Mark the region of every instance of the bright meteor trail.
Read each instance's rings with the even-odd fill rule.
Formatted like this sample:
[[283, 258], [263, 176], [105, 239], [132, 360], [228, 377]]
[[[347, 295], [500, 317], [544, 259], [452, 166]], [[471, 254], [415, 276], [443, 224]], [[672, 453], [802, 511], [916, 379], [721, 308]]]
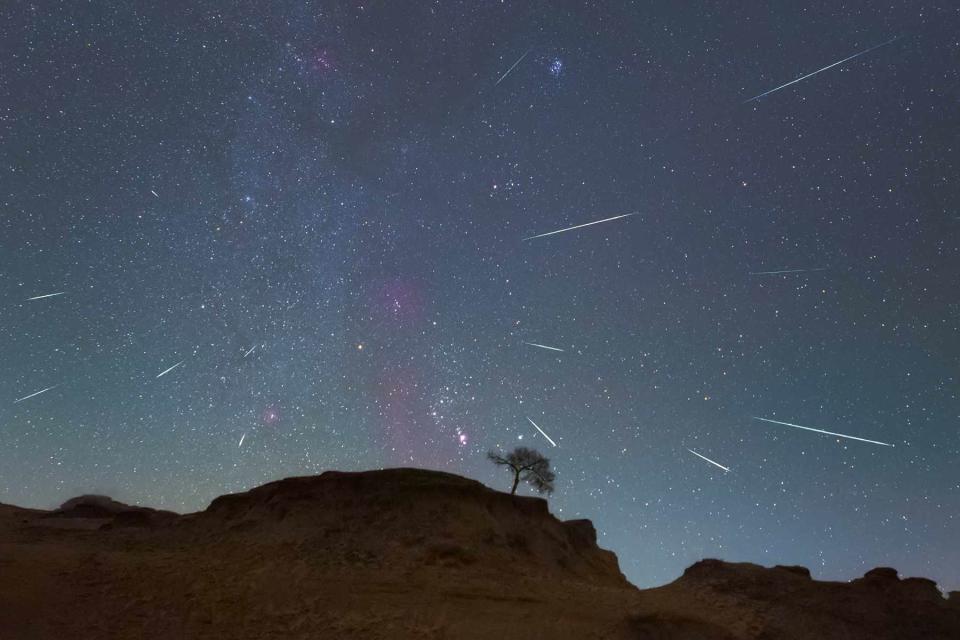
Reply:
[[503, 75], [498, 79], [494, 86], [498, 86], [523, 60], [526, 56], [530, 53], [531, 49], [528, 49]]
[[824, 268], [793, 269], [782, 270], [772, 271], [750, 272], [749, 276], [750, 275], [763, 275], [784, 274], [793, 273], [808, 272], [828, 270], [825, 266]]
[[552, 446], [556, 447], [557, 445], [533, 420], [527, 417], [528, 421], [536, 428], [536, 430], [548, 440]]
[[886, 443], [862, 438], [823, 430], [764, 418], [758, 417], [753, 417], [753, 419], [791, 427], [815, 432], [842, 438], [850, 439], [879, 445], [893, 447], [893, 444]]
[[563, 352], [565, 350], [549, 346], [536, 343], [529, 342], [523, 341], [523, 343], [532, 346], [540, 348], [559, 352]]
[[29, 301], [37, 300], [57, 296], [63, 295], [67, 292], [58, 292], [56, 293], [46, 294], [33, 297], [26, 299]]
[[55, 388], [60, 385], [53, 385], [53, 386], [46, 388], [23, 397], [15, 400], [13, 404], [16, 404], [20, 402], [39, 395]]
[[183, 360], [163, 371], [155, 377], [159, 378], [163, 376], [172, 371], [178, 367], [183, 364]]
[[635, 215], [637, 215], [637, 211], [632, 213], [624, 214], [604, 219], [578, 225], [554, 231], [536, 235], [524, 238], [525, 241], [537, 238], [544, 237], [593, 225], [615, 220]]
[[730, 472], [730, 469], [712, 460], [693, 450], [688, 448], [687, 450], [691, 453], [700, 458], [717, 467], [718, 467], [726, 472]]
[[901, 36], [898, 36], [878, 45], [857, 53], [841, 60], [833, 63], [818, 70], [795, 79], [787, 83], [782, 85], [744, 101], [744, 104], [754, 101], [794, 84], [841, 64], [896, 41]]

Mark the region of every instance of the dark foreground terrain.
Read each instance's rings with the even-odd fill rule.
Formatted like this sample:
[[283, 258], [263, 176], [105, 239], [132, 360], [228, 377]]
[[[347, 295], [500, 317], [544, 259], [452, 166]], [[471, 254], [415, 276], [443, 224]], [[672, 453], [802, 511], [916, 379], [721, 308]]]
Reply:
[[317, 477], [291, 478], [214, 500], [206, 511], [185, 515], [127, 506], [103, 497], [83, 495], [51, 513], [0, 505], [0, 639], [121, 638], [281, 638], [588, 639], [592, 638], [775, 639], [960, 639], [960, 593], [945, 599], [932, 582], [921, 578], [900, 579], [893, 569], [876, 569], [849, 583], [815, 582], [804, 567], [762, 567], [707, 559], [692, 566], [675, 582], [656, 589], [638, 590], [625, 580], [613, 553], [598, 548], [593, 525], [585, 520], [562, 522], [553, 517], [542, 499], [509, 496], [455, 475], [411, 469], [356, 473], [329, 472]]

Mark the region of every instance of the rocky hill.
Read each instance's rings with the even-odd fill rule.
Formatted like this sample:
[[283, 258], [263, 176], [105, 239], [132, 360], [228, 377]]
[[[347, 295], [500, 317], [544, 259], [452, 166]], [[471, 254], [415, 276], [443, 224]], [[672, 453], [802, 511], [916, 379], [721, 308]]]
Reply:
[[305, 551], [322, 550], [315, 558], [326, 565], [349, 564], [411, 575], [433, 566], [448, 574], [452, 570], [466, 571], [474, 579], [482, 576], [499, 583], [507, 576], [583, 582], [617, 588], [629, 588], [614, 553], [597, 548], [595, 529], [589, 520], [560, 521], [550, 514], [544, 499], [509, 495], [488, 488], [478, 482], [451, 474], [413, 469], [392, 469], [359, 473], [328, 472], [316, 477], [291, 478], [263, 485], [248, 492], [218, 497], [206, 511], [182, 519], [180, 533], [190, 532], [199, 541], [220, 539], [224, 534], [251, 544], [282, 544], [302, 546]]
[[695, 564], [671, 585], [641, 592], [624, 580], [613, 553], [598, 548], [592, 523], [585, 520], [562, 522], [550, 514], [545, 500], [506, 495], [459, 476], [412, 468], [358, 473], [328, 472], [316, 477], [290, 478], [214, 500], [206, 511], [185, 515], [128, 506], [101, 496], [83, 496], [50, 513], [0, 505], [0, 638], [492, 638], [852, 638], [960, 638], [959, 597], [944, 598], [928, 580], [899, 578], [893, 570], [879, 569], [849, 583], [816, 582], [803, 567], [760, 567], [709, 560]]
[[[681, 578], [666, 586], [643, 591], [631, 619], [640, 637], [721, 638], [804, 640], [818, 638], [859, 639], [937, 639], [960, 638], [960, 593], [954, 592], [946, 599], [933, 582], [922, 578], [900, 579], [893, 568], [877, 568], [850, 582], [828, 582], [812, 580], [808, 569], [796, 566], [763, 567], [747, 563], [731, 563], [708, 558], [689, 567]], [[678, 630], [710, 630], [704, 635], [657, 636], [653, 630], [665, 625]]]

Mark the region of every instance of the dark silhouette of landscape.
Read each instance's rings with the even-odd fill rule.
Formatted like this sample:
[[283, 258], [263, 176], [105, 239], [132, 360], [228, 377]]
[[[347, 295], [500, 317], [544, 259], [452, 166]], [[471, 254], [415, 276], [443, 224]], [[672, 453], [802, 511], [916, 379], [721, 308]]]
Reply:
[[893, 569], [878, 568], [848, 583], [814, 581], [805, 567], [772, 567], [712, 560], [698, 562], [667, 586], [639, 591], [624, 578], [614, 554], [598, 547], [594, 527], [589, 520], [562, 521], [551, 515], [544, 499], [511, 495], [452, 474], [415, 468], [350, 473], [330, 471], [318, 476], [290, 478], [215, 499], [205, 511], [185, 515], [125, 505], [103, 496], [78, 496], [53, 512], [0, 505], [0, 638], [31, 639], [76, 638], [430, 638], [435, 639], [536, 638], [845, 639], [960, 639], [960, 593], [942, 594], [933, 582], [922, 578], [901, 579]]

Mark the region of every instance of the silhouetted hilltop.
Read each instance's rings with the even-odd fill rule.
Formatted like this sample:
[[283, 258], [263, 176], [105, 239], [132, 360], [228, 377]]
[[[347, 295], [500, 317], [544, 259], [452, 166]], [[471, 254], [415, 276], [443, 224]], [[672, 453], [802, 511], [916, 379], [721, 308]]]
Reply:
[[814, 581], [805, 567], [773, 567], [706, 559], [691, 566], [673, 584], [639, 591], [623, 578], [614, 554], [597, 547], [595, 530], [589, 520], [559, 521], [543, 499], [508, 495], [457, 475], [416, 469], [390, 469], [356, 473], [328, 472], [319, 476], [290, 478], [215, 499], [205, 511], [184, 515], [125, 505], [103, 496], [81, 496], [50, 512], [0, 505], [0, 638], [332, 638], [581, 639], [586, 638], [737, 639], [957, 640], [960, 636], [960, 597], [944, 598], [931, 581], [921, 578], [901, 579], [893, 569], [879, 567], [848, 583]]
[[545, 499], [510, 495], [490, 489], [479, 482], [451, 474], [417, 469], [390, 469], [355, 473], [330, 471], [318, 476], [290, 478], [267, 484], [246, 492], [218, 497], [206, 511], [183, 518], [182, 526], [202, 537], [241, 536], [248, 540], [293, 543], [309, 541], [322, 548], [324, 562], [358, 562], [373, 566], [389, 566], [394, 570], [440, 565], [448, 569], [467, 568], [473, 573], [499, 577], [501, 573], [551, 576], [556, 579], [573, 579], [617, 587], [628, 587], [614, 554], [597, 546], [595, 529], [589, 520], [560, 521], [550, 514]]

